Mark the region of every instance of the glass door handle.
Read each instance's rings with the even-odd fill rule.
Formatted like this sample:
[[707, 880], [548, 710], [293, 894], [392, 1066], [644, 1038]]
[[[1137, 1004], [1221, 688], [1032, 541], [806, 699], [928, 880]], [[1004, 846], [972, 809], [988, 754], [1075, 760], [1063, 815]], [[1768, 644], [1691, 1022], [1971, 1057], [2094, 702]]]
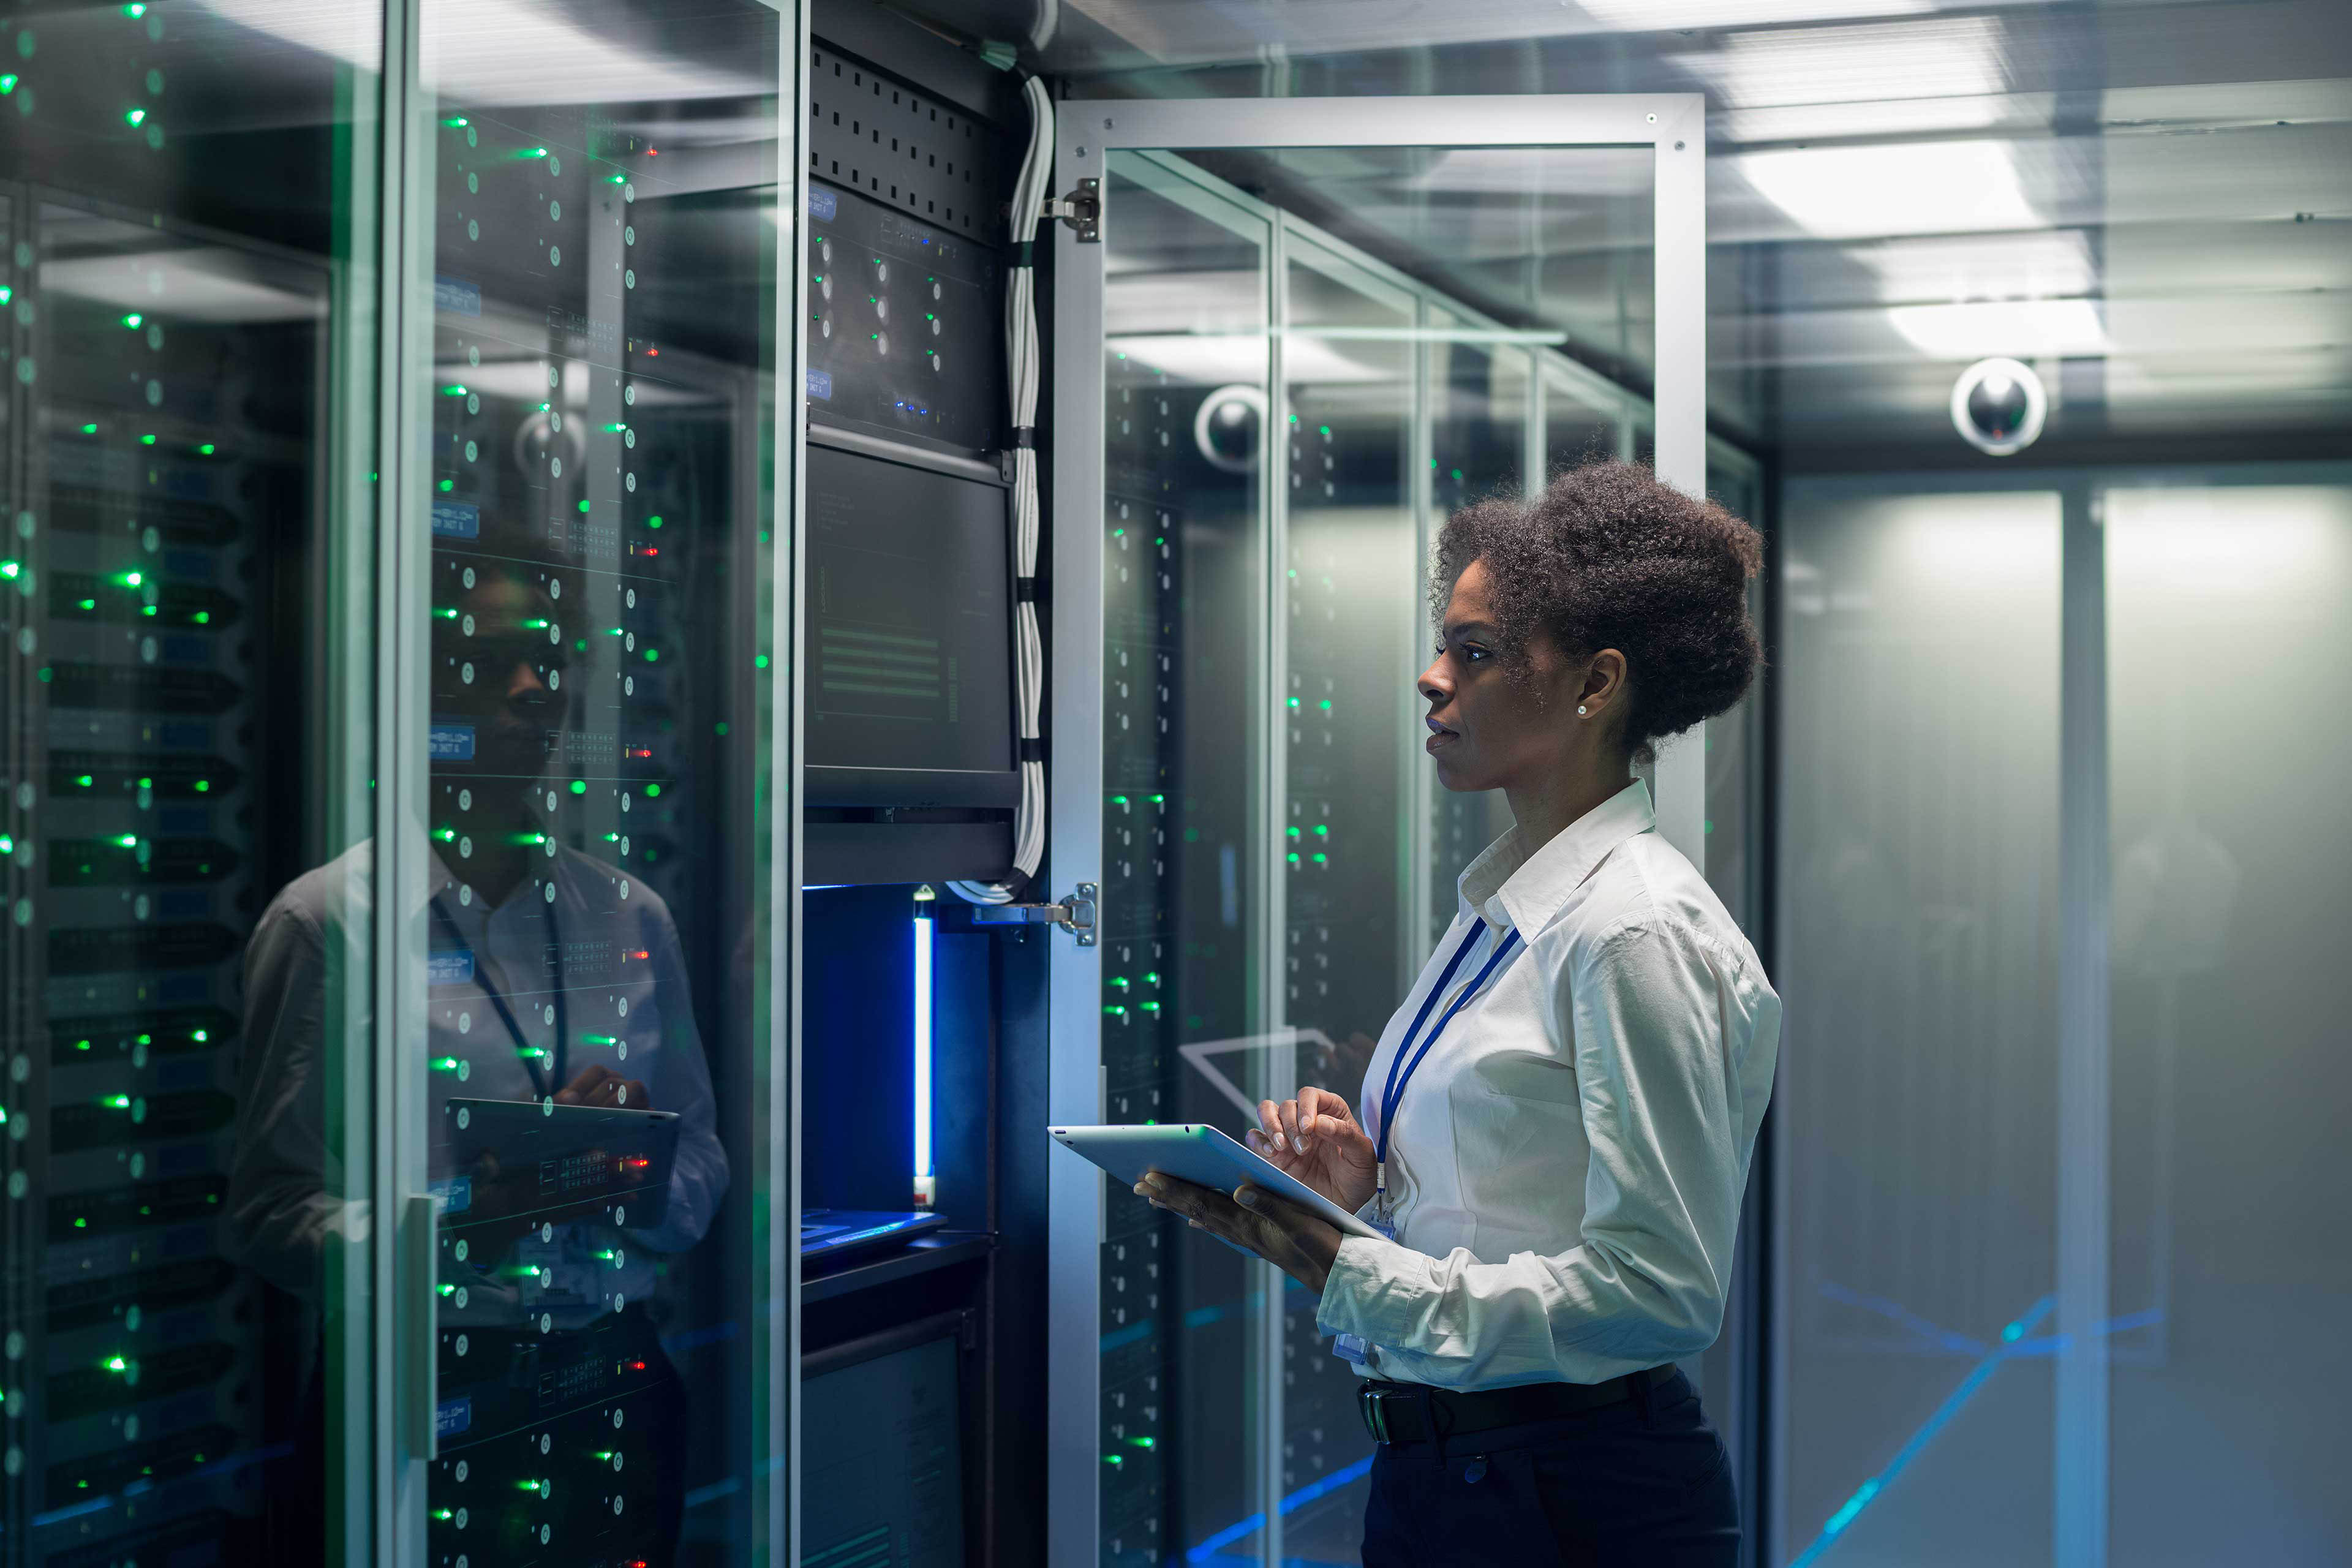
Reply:
[[436, 1458], [438, 1416], [436, 1401], [437, 1302], [435, 1286], [437, 1205], [430, 1194], [410, 1194], [404, 1202], [401, 1239], [410, 1294], [408, 1308], [399, 1326], [405, 1331], [408, 1370], [409, 1453], [428, 1462]]

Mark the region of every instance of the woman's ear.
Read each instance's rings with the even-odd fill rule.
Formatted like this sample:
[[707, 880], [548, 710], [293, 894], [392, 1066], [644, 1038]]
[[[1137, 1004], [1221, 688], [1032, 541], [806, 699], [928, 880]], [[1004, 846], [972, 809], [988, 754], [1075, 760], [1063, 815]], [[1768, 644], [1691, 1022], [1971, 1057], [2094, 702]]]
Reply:
[[1625, 657], [1616, 648], [1605, 648], [1595, 654], [1586, 665], [1576, 698], [1578, 715], [1591, 721], [1605, 716], [1612, 707], [1623, 706], [1627, 671]]

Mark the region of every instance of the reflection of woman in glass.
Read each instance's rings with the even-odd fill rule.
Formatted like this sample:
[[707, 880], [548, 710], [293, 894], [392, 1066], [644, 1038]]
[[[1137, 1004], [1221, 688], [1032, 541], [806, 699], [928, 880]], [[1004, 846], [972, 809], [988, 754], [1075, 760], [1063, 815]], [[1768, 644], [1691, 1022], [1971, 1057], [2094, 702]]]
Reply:
[[1272, 1260], [1319, 1297], [1318, 1321], [1366, 1378], [1360, 1400], [1376, 1447], [1366, 1521], [1366, 1564], [1732, 1564], [1740, 1533], [1726, 1454], [1675, 1361], [1704, 1351], [1719, 1332], [1747, 1168], [1776, 1063], [1780, 1006], [1748, 942], [1695, 868], [1655, 831], [1646, 787], [1631, 773], [1655, 742], [1728, 709], [1747, 689], [1759, 658], [1745, 596], [1761, 551], [1749, 525], [1612, 462], [1565, 472], [1529, 504], [1493, 500], [1463, 510], [1443, 530], [1435, 584], [1443, 640], [1420, 682], [1439, 780], [1453, 791], [1504, 790], [1517, 825], [1462, 872], [1458, 916], [1378, 1044], [1357, 1116], [1341, 1097], [1315, 1088], [1262, 1107], [1252, 1146], [1391, 1237], [1351, 1237], [1251, 1187], [1231, 1197], [1154, 1173], [1137, 1191]]
[[[428, 954], [426, 1051], [401, 1070], [427, 1076], [434, 1182], [444, 1210], [437, 1279], [442, 1445], [468, 1462], [436, 1484], [451, 1500], [478, 1493], [467, 1515], [476, 1562], [523, 1554], [522, 1532], [564, 1536], [567, 1558], [667, 1561], [682, 1512], [685, 1396], [656, 1332], [665, 1258], [702, 1239], [729, 1175], [675, 924], [661, 900], [626, 870], [560, 845], [564, 808], [583, 805], [542, 779], [562, 730], [568, 635], [550, 636], [585, 613], [581, 574], [531, 541], [507, 537], [437, 556], [434, 684], [431, 842], [415, 855], [424, 881], [377, 900], [373, 842], [289, 884], [265, 914], [248, 948], [243, 1100], [230, 1219], [247, 1262], [315, 1306], [326, 1238], [364, 1235], [365, 1220], [327, 1191], [322, 1052], [366, 1048], [366, 1019], [347, 1017], [331, 1041], [325, 1022], [347, 977], [367, 973], [352, 939], [373, 918], [421, 917]], [[677, 1146], [658, 1219], [631, 1220], [624, 1208], [541, 1221], [548, 1205], [540, 1164], [473, 1149], [462, 1170], [448, 1156], [451, 1100], [541, 1101], [677, 1114]], [[630, 1517], [583, 1489], [524, 1497], [550, 1466], [525, 1449], [593, 1438], [643, 1509]], [[514, 1435], [481, 1440], [520, 1415]]]

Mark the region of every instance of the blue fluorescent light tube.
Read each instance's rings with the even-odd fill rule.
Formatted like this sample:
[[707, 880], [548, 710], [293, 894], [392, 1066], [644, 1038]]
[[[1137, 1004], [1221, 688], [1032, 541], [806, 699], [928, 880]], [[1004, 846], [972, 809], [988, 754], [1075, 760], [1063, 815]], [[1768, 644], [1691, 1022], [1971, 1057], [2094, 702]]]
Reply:
[[933, 921], [919, 915], [913, 920], [913, 1119], [914, 1173], [919, 1184], [932, 1177], [932, 1064]]

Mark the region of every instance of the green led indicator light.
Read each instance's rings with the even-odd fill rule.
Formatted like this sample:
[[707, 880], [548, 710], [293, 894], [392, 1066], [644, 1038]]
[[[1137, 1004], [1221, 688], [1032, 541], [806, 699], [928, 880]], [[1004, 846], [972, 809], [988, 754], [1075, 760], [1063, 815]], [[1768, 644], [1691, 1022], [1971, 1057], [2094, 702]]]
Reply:
[[157, 442], [157, 437], [152, 433], [141, 435], [140, 440], [141, 444], [146, 446], [154, 446]]
[[464, 128], [468, 122], [467, 117], [460, 115], [446, 118], [442, 122], [446, 127], [454, 128]]
[[1328, 864], [1328, 855], [1321, 853], [1317, 853], [1312, 857], [1313, 862], [1319, 865]]
[[454, 479], [443, 479], [438, 483], [438, 489], [442, 492], [446, 493], [454, 490]]
[[[96, 423], [88, 423], [81, 426], [81, 433], [88, 435], [97, 434], [99, 427]], [[0, 294], [0, 302], [5, 302], [5, 294]]]
[[125, 1358], [118, 1354], [108, 1358], [101, 1363], [103, 1369], [116, 1373], [124, 1373], [127, 1369], [128, 1363]]
[[1332, 436], [1332, 429], [1328, 425], [1319, 426], [1319, 432], [1322, 437], [1328, 437]]
[[0, 97], [13, 93], [19, 82], [19, 77], [15, 73], [0, 74]]
[[97, 606], [97, 601], [93, 598], [86, 598], [79, 601], [79, 607], [84, 610], [94, 610]]
[[601, 1035], [588, 1034], [581, 1037], [584, 1043], [602, 1046], [614, 1046], [619, 1043], [617, 1037]]
[[211, 456], [216, 452], [216, 446], [212, 443], [203, 443], [197, 448], [199, 455]]
[[139, 843], [138, 837], [132, 834], [124, 834], [115, 838], [114, 842], [120, 847], [130, 848], [135, 848]]
[[587, 787], [584, 781], [575, 780], [570, 784], [570, 792], [575, 795], [585, 795]]
[[659, 530], [664, 524], [664, 519], [659, 515], [653, 515], [647, 519], [647, 526], [652, 529]]
[[212, 784], [207, 780], [199, 780], [194, 783], [194, 788], [199, 794], [209, 793]]
[[127, 329], [137, 329], [143, 324], [143, 316], [137, 312], [131, 312], [123, 315], [121, 319], [121, 324]]
[[124, 116], [126, 122], [132, 127], [140, 126], [145, 120], [147, 112], [143, 108], [134, 108], [125, 112]]
[[462, 384], [451, 384], [441, 389], [444, 396], [463, 396], [467, 394], [468, 388]]
[[1295, 697], [1287, 699], [1287, 706], [1292, 709], [1297, 709], [1299, 705], [1299, 699]]
[[1301, 858], [1298, 852], [1293, 851], [1286, 856], [1287, 863], [1296, 864], [1299, 863]]
[[128, 1095], [119, 1094], [102, 1099], [101, 1103], [110, 1108], [121, 1110], [129, 1110], [131, 1101]]
[[0, 578], [14, 580], [20, 574], [22, 568], [21, 563], [10, 559], [10, 561], [0, 562]]
[[648, 797], [658, 797], [661, 793], [661, 785], [657, 784], [650, 784], [646, 785], [646, 792]]
[[131, 0], [133, 2], [121, 6], [123, 16], [135, 19], [145, 16], [147, 5], [139, 0]]
[[535, 147], [524, 150], [518, 153], [519, 157], [525, 160], [541, 158], [548, 156], [548, 150], [544, 147]]
[[1330, 700], [1327, 699], [1321, 700], [1318, 705], [1319, 709], [1324, 711], [1330, 711], [1333, 706]]
[[654, 662], [658, 660], [658, 649], [648, 647], [645, 652], [645, 657], [647, 662]]
[[437, 1071], [456, 1071], [459, 1064], [457, 1058], [446, 1056], [432, 1059], [431, 1066], [432, 1069]]
[[1318, 825], [1314, 830], [1318, 837], [1328, 837], [1329, 830], [1328, 825]]
[[764, 669], [770, 668], [770, 659], [768, 655], [755, 655], [754, 663], [756, 668]]

